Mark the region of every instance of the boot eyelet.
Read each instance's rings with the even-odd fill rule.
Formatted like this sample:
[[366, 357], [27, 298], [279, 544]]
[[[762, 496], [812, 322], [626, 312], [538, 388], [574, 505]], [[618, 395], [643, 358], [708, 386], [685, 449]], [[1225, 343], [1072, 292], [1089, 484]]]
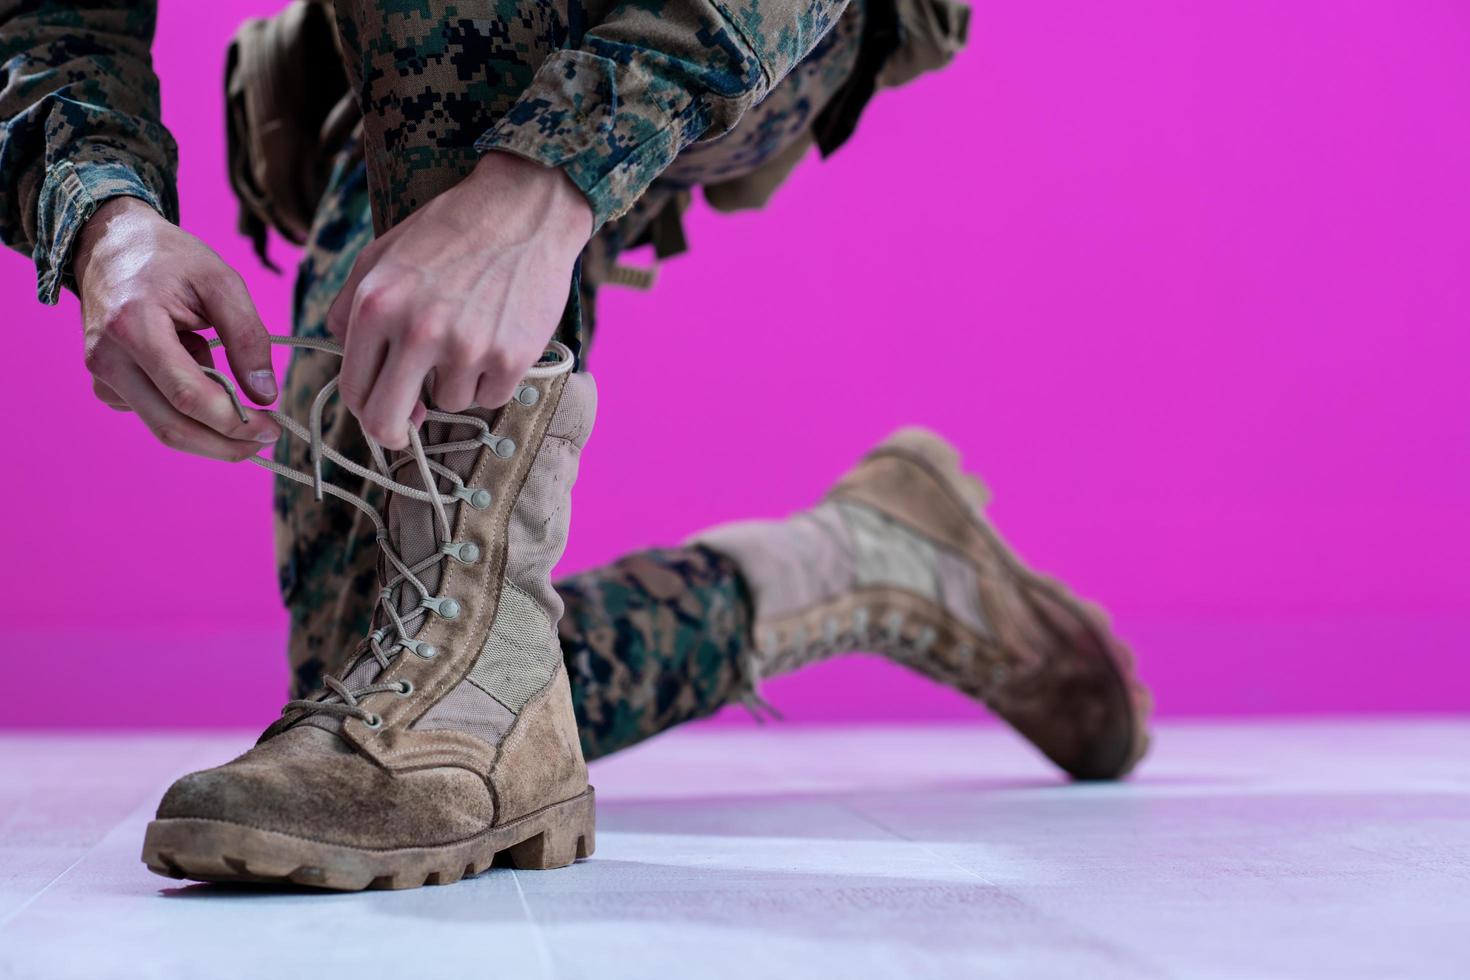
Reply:
[[426, 660], [430, 660], [437, 656], [437, 648], [431, 644], [419, 644], [414, 651], [416, 655]]
[[481, 558], [481, 552], [479, 546], [473, 542], [464, 542], [460, 543], [452, 543], [444, 545], [441, 550], [464, 565], [473, 564]]
[[415, 689], [411, 681], [405, 679], [400, 681], [398, 694], [403, 697], [407, 697], [413, 694]]
[[477, 489], [469, 494], [467, 500], [470, 506], [478, 510], [482, 510], [488, 508], [492, 502], [492, 498], [490, 492], [484, 489]]
[[443, 619], [450, 620], [457, 618], [461, 611], [461, 607], [458, 601], [451, 597], [426, 597], [421, 601], [421, 606], [433, 612]]
[[383, 720], [380, 715], [373, 713], [363, 720], [364, 726], [372, 730], [376, 730], [381, 728], [383, 724]]
[[515, 399], [520, 405], [528, 407], [533, 406], [539, 401], [540, 390], [530, 385], [523, 385], [516, 392]]
[[491, 433], [485, 432], [479, 436], [480, 442], [485, 445], [500, 459], [508, 459], [513, 455], [516, 449], [516, 444], [514, 440], [506, 437], [497, 436]]

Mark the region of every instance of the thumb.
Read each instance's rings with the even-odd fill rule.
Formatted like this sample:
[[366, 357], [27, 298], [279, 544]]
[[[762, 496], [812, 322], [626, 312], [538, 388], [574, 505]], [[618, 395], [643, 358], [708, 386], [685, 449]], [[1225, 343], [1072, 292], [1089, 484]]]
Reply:
[[221, 338], [232, 373], [244, 386], [246, 394], [257, 404], [270, 404], [278, 397], [278, 385], [271, 361], [271, 346], [268, 334], [242, 280], [229, 267], [223, 267], [204, 282], [194, 284], [204, 306], [205, 318]]

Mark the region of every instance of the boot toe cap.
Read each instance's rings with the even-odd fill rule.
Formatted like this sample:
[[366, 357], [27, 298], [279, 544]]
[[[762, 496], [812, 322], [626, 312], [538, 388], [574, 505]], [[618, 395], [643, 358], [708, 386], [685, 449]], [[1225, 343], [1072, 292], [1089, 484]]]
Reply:
[[386, 848], [437, 845], [468, 838], [492, 825], [494, 808], [485, 779], [465, 769], [442, 767], [392, 774], [360, 756], [332, 733], [300, 725], [262, 743], [229, 764], [184, 776], [171, 786], [158, 807], [157, 818], [219, 821], [323, 842], [357, 847]]

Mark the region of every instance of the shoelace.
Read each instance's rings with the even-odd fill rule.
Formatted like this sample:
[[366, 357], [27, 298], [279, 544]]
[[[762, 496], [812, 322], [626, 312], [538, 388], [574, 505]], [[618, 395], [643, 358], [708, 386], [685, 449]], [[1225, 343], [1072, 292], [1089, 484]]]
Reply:
[[[322, 430], [324, 407], [338, 387], [339, 376], [332, 377], [313, 398], [307, 426], [277, 410], [262, 411], [308, 446], [312, 469], [310, 474], [265, 457], [253, 456], [249, 461], [295, 482], [311, 487], [318, 501], [327, 493], [356, 507], [374, 521], [377, 543], [396, 574], [385, 583], [377, 599], [387, 623], [369, 633], [366, 644], [382, 673], [402, 649], [429, 660], [438, 653], [432, 645], [412, 639], [413, 625], [432, 613], [448, 620], [457, 617], [460, 605], [453, 597], [435, 596], [418, 576], [449, 558], [470, 564], [480, 559], [479, 547], [473, 543], [452, 541], [453, 525], [437, 478], [443, 477], [453, 486], [448, 496], [482, 510], [491, 503], [488, 490], [469, 487], [453, 470], [428, 457], [487, 447], [500, 459], [508, 459], [515, 451], [514, 441], [493, 435], [483, 418], [428, 409], [425, 420], [472, 427], [476, 433], [471, 438], [424, 445], [416, 428], [410, 428], [407, 453], [390, 463], [381, 445], [365, 434], [374, 468], [364, 467], [324, 443]], [[323, 459], [388, 491], [431, 506], [436, 550], [410, 567], [392, 545], [386, 517], [363, 498], [322, 478]], [[410, 682], [372, 683], [351, 690], [338, 676], [324, 676], [325, 690], [309, 698], [288, 701], [281, 713], [296, 711], [361, 719], [370, 729], [381, 726], [381, 718], [361, 705], [361, 698], [378, 693], [412, 694]], [[551, 378], [570, 371], [575, 357], [567, 346], [553, 341], [547, 351], [556, 355], [556, 363], [536, 365], [527, 372], [526, 378]], [[341, 357], [343, 348], [335, 342], [310, 338], [270, 337], [271, 344], [318, 351]], [[225, 389], [242, 421], [249, 418], [232, 378], [213, 368], [202, 370]], [[392, 477], [411, 462], [416, 466], [425, 489], [408, 486]], [[400, 613], [403, 587], [413, 587], [419, 599], [406, 613]], [[520, 396], [530, 390], [523, 385], [512, 400], [531, 405]], [[360, 655], [349, 659], [345, 671], [360, 660]], [[209, 342], [212, 349], [223, 345], [217, 338]]]
[[[766, 675], [781, 675], [823, 660], [833, 654], [883, 645], [890, 652], [899, 656], [920, 657], [928, 655], [934, 646], [938, 634], [932, 626], [924, 625], [911, 637], [907, 630], [907, 618], [901, 611], [892, 611], [885, 616], [880, 630], [873, 629], [869, 609], [860, 607], [854, 611], [849, 624], [843, 624], [835, 615], [824, 619], [821, 634], [810, 636], [802, 629], [795, 630], [783, 644], [774, 629], [764, 634], [758, 653], [767, 659], [765, 670], [761, 669], [754, 655], [743, 665], [746, 689], [738, 700], [758, 723], [764, 723], [767, 717], [781, 720], [783, 716], [757, 692]], [[987, 676], [989, 686], [998, 687], [1007, 679], [1009, 672], [1004, 663], [992, 663]], [[979, 652], [968, 644], [955, 649], [955, 656], [962, 662], [971, 661]]]

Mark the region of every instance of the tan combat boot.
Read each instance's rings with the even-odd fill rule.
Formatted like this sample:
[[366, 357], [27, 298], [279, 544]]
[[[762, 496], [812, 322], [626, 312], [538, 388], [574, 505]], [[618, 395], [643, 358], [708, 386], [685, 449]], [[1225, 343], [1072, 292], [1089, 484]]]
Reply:
[[[566, 544], [571, 489], [596, 410], [592, 377], [571, 371], [571, 352], [554, 344], [559, 363], [535, 367], [508, 406], [496, 412], [431, 413], [413, 447], [389, 462], [374, 445], [377, 470], [356, 467], [320, 443], [320, 407], [334, 383], [318, 398], [312, 430], [276, 414], [295, 436], [313, 440], [313, 451], [389, 488], [386, 521], [359, 499], [380, 527], [382, 595], [371, 634], [361, 642], [344, 673], [307, 700], [291, 702], [254, 748], [228, 764], [184, 777], [169, 789], [147, 831], [142, 857], [152, 871], [175, 878], [285, 882], [347, 890], [450, 883], [488, 868], [499, 853], [516, 868], [561, 868], [594, 848], [594, 801], [582, 756], [556, 626], [563, 609], [549, 577]], [[262, 463], [304, 483], [314, 478], [266, 461]], [[317, 478], [317, 487], [347, 500], [352, 495]]]
[[692, 540], [734, 558], [753, 594], [756, 646], [751, 673], [755, 678], [775, 676], [844, 651], [874, 651], [984, 702], [1076, 779], [1111, 779], [1128, 774], [1147, 749], [1148, 694], [1134, 677], [1131, 655], [1111, 633], [1099, 611], [1079, 601], [1060, 584], [1031, 572], [1006, 546], [982, 515], [987, 495], [979, 483], [961, 472], [957, 450], [931, 432], [906, 428], [879, 445], [833, 487], [818, 506], [783, 521], [742, 522], [713, 528]]

